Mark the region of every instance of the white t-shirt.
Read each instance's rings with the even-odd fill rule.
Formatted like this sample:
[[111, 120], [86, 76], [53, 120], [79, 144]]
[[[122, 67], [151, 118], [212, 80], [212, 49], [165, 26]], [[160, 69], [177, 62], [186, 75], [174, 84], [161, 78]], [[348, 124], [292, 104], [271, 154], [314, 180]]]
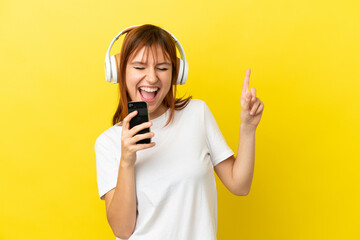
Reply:
[[[151, 130], [156, 135], [151, 139], [156, 143], [154, 147], [137, 152], [137, 159], [135, 165], [135, 173], [137, 204], [137, 216], [135, 229], [129, 240], [215, 240], [217, 229], [217, 196], [214, 172], [214, 166], [234, 154], [227, 144], [217, 125], [216, 121], [205, 103], [200, 100], [192, 99], [184, 109], [175, 112], [174, 122], [163, 128], [167, 121], [170, 110], [153, 120]], [[121, 153], [121, 135], [122, 127], [114, 125], [101, 134], [96, 140], [95, 147], [96, 158], [97, 180], [100, 198], [104, 200], [103, 195], [116, 186]]]

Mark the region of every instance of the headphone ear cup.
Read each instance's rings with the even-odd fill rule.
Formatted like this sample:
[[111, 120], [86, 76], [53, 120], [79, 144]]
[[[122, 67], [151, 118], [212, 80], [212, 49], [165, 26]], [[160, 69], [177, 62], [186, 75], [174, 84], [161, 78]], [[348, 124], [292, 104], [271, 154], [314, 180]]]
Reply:
[[183, 79], [184, 63], [182, 59], [178, 58], [179, 66], [177, 81], [177, 84], [184, 84], [182, 83]]
[[110, 56], [110, 69], [112, 70], [110, 70], [112, 78], [113, 78], [113, 83], [117, 83], [117, 72], [116, 61], [114, 56]]
[[186, 60], [184, 62], [183, 60], [184, 67], [182, 79], [181, 85], [182, 83], [182, 85], [186, 83], [187, 78], [188, 74], [188, 64]]
[[109, 58], [106, 57], [105, 60], [105, 77], [107, 82], [111, 82], [111, 70], [110, 65]]

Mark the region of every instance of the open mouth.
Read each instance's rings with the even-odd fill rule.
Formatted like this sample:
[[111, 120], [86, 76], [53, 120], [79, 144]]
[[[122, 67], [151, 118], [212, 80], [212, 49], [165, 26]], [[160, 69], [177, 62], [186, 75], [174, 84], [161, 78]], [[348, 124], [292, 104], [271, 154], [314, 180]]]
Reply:
[[159, 88], [157, 87], [139, 87], [139, 89], [138, 89], [140, 93], [142, 100], [147, 102], [151, 102], [155, 101], [157, 93], [159, 90]]

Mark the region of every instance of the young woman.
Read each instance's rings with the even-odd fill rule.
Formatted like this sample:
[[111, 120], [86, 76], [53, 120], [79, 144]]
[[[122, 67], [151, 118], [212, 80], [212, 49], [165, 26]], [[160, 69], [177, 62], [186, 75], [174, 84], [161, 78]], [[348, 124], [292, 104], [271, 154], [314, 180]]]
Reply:
[[[181, 99], [176, 98], [176, 86], [179, 74], [184, 74], [184, 65], [180, 67], [180, 61], [176, 56], [176, 38], [161, 28], [148, 24], [128, 29], [120, 54], [116, 56], [120, 98], [118, 108], [113, 118], [113, 126], [106, 130], [97, 138], [95, 144], [97, 177], [100, 199], [105, 200], [107, 220], [117, 239], [144, 240], [216, 240], [217, 222], [217, 196], [214, 169], [224, 185], [235, 195], [244, 196], [250, 192], [254, 166], [255, 132], [265, 106], [256, 95], [254, 87], [248, 92], [250, 70], [247, 70], [241, 95], [241, 120], [238, 153], [235, 159], [234, 153], [227, 145], [210, 110], [203, 101], [189, 98]], [[128, 101], [147, 101], [150, 121], [129, 129], [129, 122], [138, 112], [127, 113], [127, 105]], [[151, 144], [136, 144], [137, 141], [151, 137]], [[134, 134], [151, 126], [151, 132], [144, 134]]]

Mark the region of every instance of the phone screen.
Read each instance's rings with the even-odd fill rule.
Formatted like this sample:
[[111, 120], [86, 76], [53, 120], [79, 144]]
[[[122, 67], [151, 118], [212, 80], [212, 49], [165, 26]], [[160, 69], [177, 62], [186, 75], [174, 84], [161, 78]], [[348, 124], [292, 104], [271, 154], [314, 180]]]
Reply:
[[[136, 110], [138, 111], [138, 114], [131, 119], [130, 122], [130, 129], [137, 125], [144, 123], [149, 121], [148, 111], [148, 107], [146, 102], [144, 101], [140, 101], [136, 102], [129, 102], [128, 105], [128, 113], [130, 113]], [[151, 141], [151, 139], [149, 137], [148, 139], [144, 139], [137, 142], [136, 144], [150, 143]], [[150, 132], [150, 128], [146, 128], [135, 134], [142, 134]]]

